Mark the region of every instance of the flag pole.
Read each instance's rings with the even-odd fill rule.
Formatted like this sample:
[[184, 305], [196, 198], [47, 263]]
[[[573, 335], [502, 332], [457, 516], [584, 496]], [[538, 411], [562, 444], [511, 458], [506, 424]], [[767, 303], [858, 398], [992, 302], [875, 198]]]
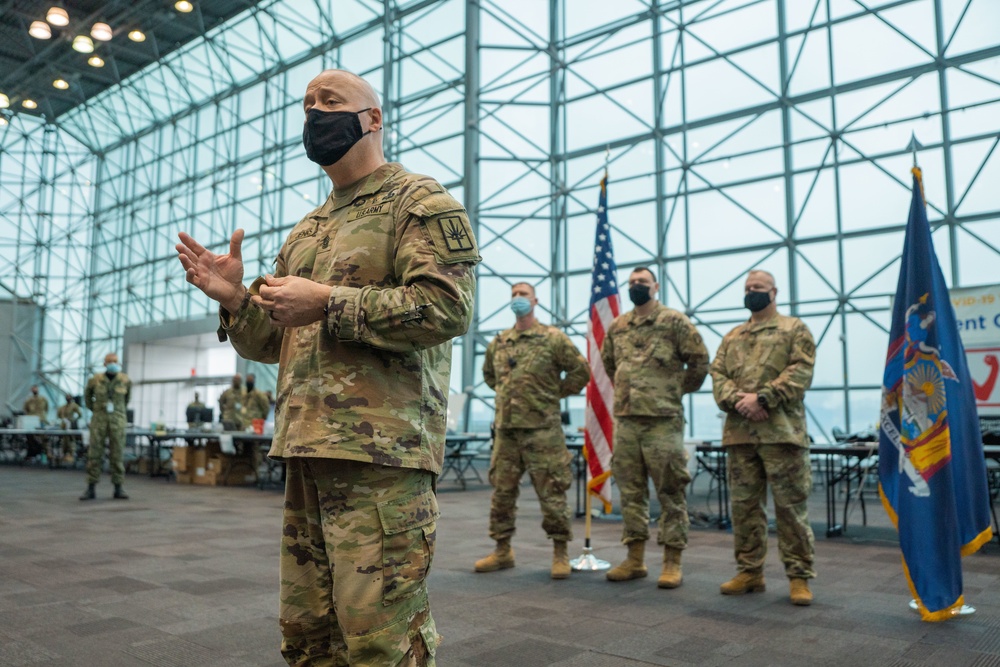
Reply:
[[[602, 571], [610, 569], [611, 563], [594, 555], [591, 545], [592, 511], [592, 495], [589, 482], [590, 473], [588, 464], [586, 485], [585, 518], [585, 541], [582, 555], [570, 561], [571, 568], [576, 571]], [[586, 445], [584, 449], [586, 465]]]
[[[585, 485], [585, 536], [583, 552], [580, 556], [569, 561], [573, 571], [604, 571], [610, 569], [611, 563], [595, 556], [591, 544], [592, 518], [592, 494], [590, 482], [591, 478], [591, 471], [588, 459], [586, 432], [585, 435], [583, 451], [586, 468]], [[608, 145], [605, 152], [604, 178], [602, 182], [602, 191], [608, 181], [608, 168], [610, 153], [610, 146]]]

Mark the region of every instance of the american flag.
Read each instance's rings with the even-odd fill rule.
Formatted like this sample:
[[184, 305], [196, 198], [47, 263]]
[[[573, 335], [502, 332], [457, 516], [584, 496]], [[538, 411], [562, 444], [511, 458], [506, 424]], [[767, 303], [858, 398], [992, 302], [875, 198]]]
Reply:
[[610, 484], [606, 483], [611, 473], [611, 461], [613, 442], [613, 385], [605, 370], [601, 357], [601, 349], [607, 329], [620, 312], [620, 302], [617, 281], [617, 269], [614, 258], [607, 209], [607, 173], [600, 183], [600, 192], [595, 239], [595, 248], [587, 341], [587, 351], [591, 374], [586, 395], [587, 399], [585, 415], [585, 454], [588, 465], [588, 491], [600, 497], [607, 513], [611, 508]]

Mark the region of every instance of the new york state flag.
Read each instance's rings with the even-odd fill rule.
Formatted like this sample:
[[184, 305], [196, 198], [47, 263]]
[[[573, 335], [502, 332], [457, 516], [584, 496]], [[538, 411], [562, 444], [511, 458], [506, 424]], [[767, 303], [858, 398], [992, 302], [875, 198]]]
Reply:
[[973, 553], [992, 538], [985, 462], [973, 388], [948, 291], [934, 251], [924, 203], [920, 170], [914, 168], [912, 197], [892, 318], [882, 393], [879, 453], [879, 490], [884, 507], [898, 530], [904, 571], [923, 621], [941, 621], [955, 616], [964, 604], [961, 557]]

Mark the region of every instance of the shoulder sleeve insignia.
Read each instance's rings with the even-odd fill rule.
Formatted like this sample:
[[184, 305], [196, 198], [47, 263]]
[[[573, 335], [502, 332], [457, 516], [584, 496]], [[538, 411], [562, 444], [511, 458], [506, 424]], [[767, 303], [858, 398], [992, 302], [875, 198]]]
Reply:
[[468, 224], [464, 218], [458, 216], [438, 217], [437, 222], [440, 226], [442, 234], [444, 238], [446, 247], [449, 252], [456, 252], [474, 250], [471, 231]]

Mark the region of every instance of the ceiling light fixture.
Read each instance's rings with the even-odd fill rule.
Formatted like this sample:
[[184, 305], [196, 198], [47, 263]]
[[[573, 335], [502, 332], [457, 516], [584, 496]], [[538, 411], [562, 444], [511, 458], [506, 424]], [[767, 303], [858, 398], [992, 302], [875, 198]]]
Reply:
[[111, 40], [113, 35], [111, 27], [106, 23], [98, 22], [93, 25], [90, 33], [92, 38], [96, 40], [106, 42]]
[[57, 6], [51, 6], [47, 13], [46, 19], [49, 23], [55, 26], [64, 27], [69, 24], [69, 17], [67, 12], [64, 8]]
[[53, 81], [52, 86], [60, 90], [65, 90], [69, 88], [69, 83], [65, 80], [61, 78], [58, 78]]
[[188, 13], [192, 11], [194, 7], [192, 3], [187, 0], [178, 0], [174, 6], [177, 11], [183, 13]]
[[92, 39], [86, 35], [77, 35], [72, 42], [72, 48], [81, 53], [92, 53], [94, 50], [94, 44]]
[[105, 63], [103, 59], [95, 55], [90, 57], [87, 62], [91, 66], [97, 68], [103, 67]]
[[0, 93], [0, 108], [9, 108], [10, 104], [9, 98], [6, 94]]
[[24, 99], [22, 102], [22, 106], [27, 109], [36, 109], [38, 105], [34, 100], [30, 99]]
[[135, 42], [141, 42], [145, 41], [146, 37], [144, 33], [138, 30], [133, 30], [128, 33], [129, 39]]
[[51, 29], [49, 25], [43, 21], [35, 21], [30, 24], [28, 31], [29, 35], [37, 39], [44, 40], [51, 38]]

